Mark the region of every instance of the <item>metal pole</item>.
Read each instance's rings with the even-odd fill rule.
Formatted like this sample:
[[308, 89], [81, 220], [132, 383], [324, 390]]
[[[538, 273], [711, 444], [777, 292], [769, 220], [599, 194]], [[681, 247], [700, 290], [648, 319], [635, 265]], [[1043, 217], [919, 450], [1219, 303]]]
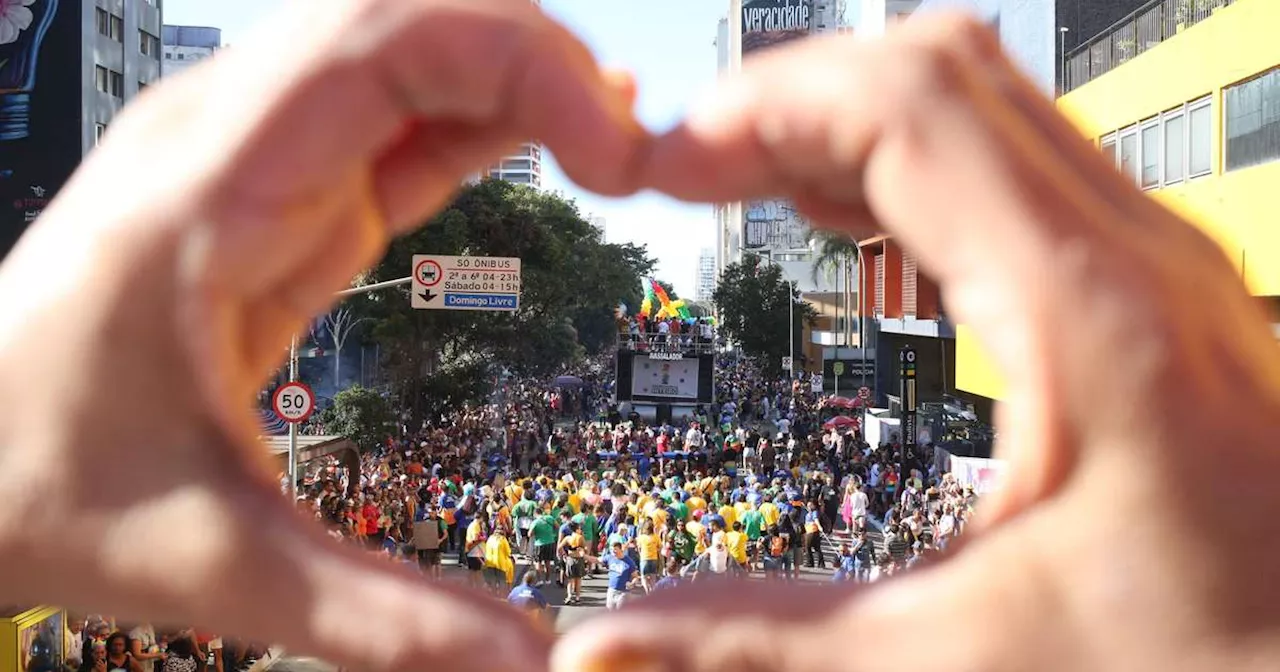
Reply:
[[[294, 502], [297, 498], [297, 463], [298, 441], [298, 423], [292, 421], [289, 426], [288, 472], [290, 501]], [[297, 338], [296, 333], [291, 339], [289, 359], [289, 381], [295, 383], [298, 379], [298, 361]]]
[[795, 335], [794, 324], [794, 309], [796, 298], [795, 294], [797, 290], [795, 283], [789, 282], [789, 320], [788, 324], [789, 330], [789, 356], [788, 361], [789, 365], [788, 370], [789, 376], [794, 382], [795, 346], [794, 339]]
[[1065, 56], [1065, 37], [1070, 28], [1064, 26], [1059, 28], [1060, 56], [1061, 71], [1060, 80], [1060, 91], [1064, 94], [1067, 90], [1067, 64]]
[[865, 328], [865, 292], [863, 291], [865, 283], [865, 258], [860, 244], [857, 248], [858, 262], [858, 292], [859, 302], [858, 317], [859, 345], [861, 361], [861, 386], [866, 388], [866, 351]]
[[335, 293], [335, 296], [342, 297], [372, 292], [383, 289], [412, 283], [413, 276], [403, 278], [381, 282], [363, 286], [355, 287], [340, 291]]

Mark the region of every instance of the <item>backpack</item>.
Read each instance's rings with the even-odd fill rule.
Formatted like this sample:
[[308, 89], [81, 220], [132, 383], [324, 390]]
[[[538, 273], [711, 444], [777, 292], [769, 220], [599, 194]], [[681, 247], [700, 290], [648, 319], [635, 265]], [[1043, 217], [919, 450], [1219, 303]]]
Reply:
[[783, 555], [786, 549], [786, 538], [781, 535], [775, 535], [771, 538], [769, 550], [771, 556], [779, 557]]

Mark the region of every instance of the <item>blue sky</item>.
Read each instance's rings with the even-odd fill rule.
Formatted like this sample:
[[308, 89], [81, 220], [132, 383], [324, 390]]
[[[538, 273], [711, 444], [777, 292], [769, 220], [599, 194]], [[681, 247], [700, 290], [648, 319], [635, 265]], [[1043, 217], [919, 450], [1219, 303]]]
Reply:
[[[727, 0], [543, 0], [544, 9], [574, 30], [589, 45], [604, 65], [632, 69], [639, 83], [638, 115], [651, 128], [659, 130], [675, 125], [692, 99], [714, 83], [716, 74], [716, 49], [713, 43], [719, 18], [727, 12]], [[607, 219], [607, 238], [613, 242], [633, 242], [647, 245], [651, 255], [659, 260], [658, 277], [673, 284], [681, 295], [693, 294], [696, 262], [700, 249], [713, 247], [715, 239], [713, 209], [708, 205], [683, 204], [652, 193], [626, 199], [605, 199], [578, 189], [553, 165], [544, 166], [544, 186], [576, 199], [584, 214], [601, 216]], [[235, 45], [262, 18], [287, 4], [284, 0], [166, 0], [165, 9], [166, 24], [215, 26], [223, 29], [224, 42]]]

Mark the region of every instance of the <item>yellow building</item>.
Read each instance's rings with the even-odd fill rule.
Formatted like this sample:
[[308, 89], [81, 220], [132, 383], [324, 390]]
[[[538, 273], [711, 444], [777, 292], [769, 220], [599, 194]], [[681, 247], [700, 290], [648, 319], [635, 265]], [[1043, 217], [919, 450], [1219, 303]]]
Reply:
[[[1280, 184], [1280, 42], [1274, 35], [1280, 24], [1280, 0], [1165, 0], [1154, 2], [1070, 54], [1066, 64], [1065, 92], [1057, 104], [1106, 155], [1113, 156], [1119, 169], [1153, 197], [1190, 219], [1218, 241], [1257, 297], [1280, 297], [1280, 200], [1274, 195]], [[1003, 384], [968, 329], [957, 328], [956, 379], [960, 389], [991, 398], [1003, 397]]]

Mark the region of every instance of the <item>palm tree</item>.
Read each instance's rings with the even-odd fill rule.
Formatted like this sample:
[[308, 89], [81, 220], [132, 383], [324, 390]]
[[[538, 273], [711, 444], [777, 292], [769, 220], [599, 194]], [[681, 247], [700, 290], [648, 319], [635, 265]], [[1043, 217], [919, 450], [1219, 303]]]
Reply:
[[813, 262], [813, 279], [817, 282], [821, 272], [844, 268], [851, 259], [857, 259], [858, 245], [856, 240], [847, 234], [829, 231], [817, 230], [811, 230], [808, 237], [809, 244], [817, 253]]
[[813, 262], [813, 279], [817, 284], [821, 275], [835, 270], [843, 276], [843, 286], [841, 290], [844, 316], [842, 334], [844, 344], [851, 344], [853, 331], [852, 324], [858, 309], [852, 304], [854, 293], [862, 288], [854, 287], [853, 269], [857, 262], [859, 249], [857, 241], [847, 234], [829, 231], [811, 230], [808, 237], [809, 244], [816, 253]]

